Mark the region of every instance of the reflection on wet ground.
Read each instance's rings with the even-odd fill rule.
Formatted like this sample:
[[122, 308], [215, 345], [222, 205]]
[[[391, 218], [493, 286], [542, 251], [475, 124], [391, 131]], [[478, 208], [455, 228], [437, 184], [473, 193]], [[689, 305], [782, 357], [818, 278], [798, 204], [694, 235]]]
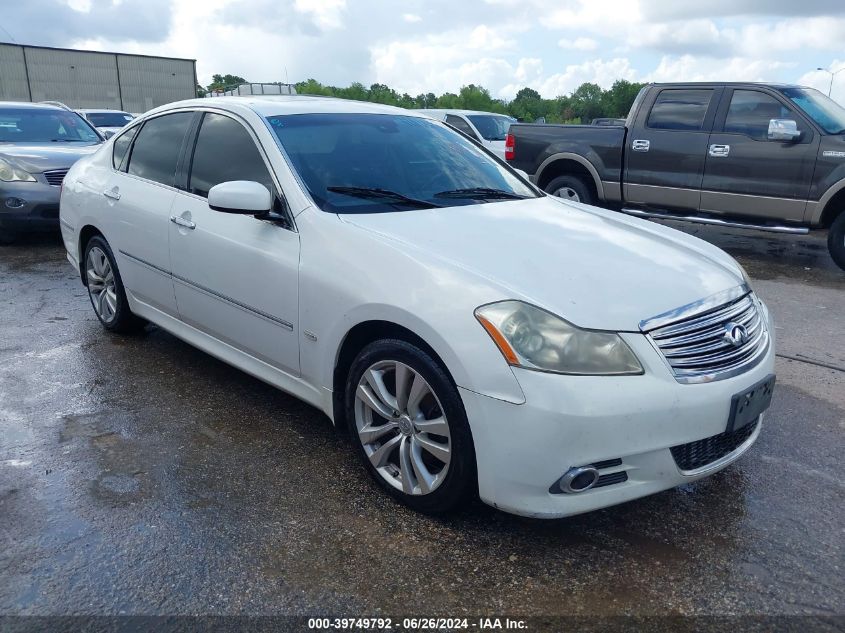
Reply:
[[[845, 596], [842, 580], [845, 482], [841, 458], [845, 428], [845, 373], [781, 358], [776, 397], [757, 446], [738, 463], [709, 479], [611, 509], [548, 523], [506, 515], [477, 503], [448, 519], [419, 516], [387, 500], [371, 483], [344, 439], [318, 411], [188, 346], [157, 328], [131, 338], [104, 335], [56, 239], [33, 238], [0, 254], [0, 613], [407, 613], [410, 607], [430, 616], [486, 613], [543, 614], [842, 613]], [[827, 327], [833, 338], [845, 331], [827, 312], [805, 310], [804, 296], [841, 314], [845, 277], [809, 237], [770, 244], [721, 231], [698, 233], [739, 256], [783, 324], [798, 318], [808, 329]], [[783, 350], [807, 336], [790, 327], [778, 333]]]

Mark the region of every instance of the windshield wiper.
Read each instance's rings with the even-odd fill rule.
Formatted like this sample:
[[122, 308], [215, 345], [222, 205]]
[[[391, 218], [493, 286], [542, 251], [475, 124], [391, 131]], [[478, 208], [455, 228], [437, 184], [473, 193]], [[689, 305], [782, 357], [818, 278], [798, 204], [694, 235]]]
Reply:
[[473, 199], [526, 199], [527, 197], [513, 192], [494, 188], [476, 187], [478, 188], [469, 188], [444, 191], [434, 194], [434, 197], [440, 198]]
[[330, 186], [325, 189], [331, 192], [339, 193], [360, 198], [377, 199], [415, 206], [419, 208], [439, 208], [440, 205], [427, 201], [406, 196], [400, 193], [381, 188], [372, 187]]

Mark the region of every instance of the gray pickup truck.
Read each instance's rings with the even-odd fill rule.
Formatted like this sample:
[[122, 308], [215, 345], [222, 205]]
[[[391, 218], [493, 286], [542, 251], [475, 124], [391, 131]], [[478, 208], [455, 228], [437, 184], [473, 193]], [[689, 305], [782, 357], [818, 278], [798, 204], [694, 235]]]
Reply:
[[641, 217], [681, 219], [694, 222], [787, 233], [807, 233], [812, 229], [829, 229], [828, 246], [835, 263], [845, 270], [845, 109], [816, 90], [799, 86], [746, 83], [647, 84], [636, 98], [624, 125], [607, 127], [600, 126], [512, 124], [506, 143], [506, 158], [510, 165], [532, 175], [532, 180], [545, 191], [575, 201], [612, 208]]

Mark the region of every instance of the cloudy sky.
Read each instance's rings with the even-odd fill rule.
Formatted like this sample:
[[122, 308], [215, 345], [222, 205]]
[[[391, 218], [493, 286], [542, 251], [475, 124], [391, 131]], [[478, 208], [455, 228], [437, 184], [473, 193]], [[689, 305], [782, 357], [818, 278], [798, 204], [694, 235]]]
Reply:
[[[533, 87], [546, 97], [567, 94], [586, 80], [607, 87], [617, 78], [641, 81], [709, 80], [759, 80], [799, 82], [828, 90], [829, 74], [813, 70], [820, 67], [836, 70], [845, 66], [845, 0], [511, 0], [18, 0], [4, 0], [5, 7], [0, 15], [0, 41], [196, 58], [200, 83], [208, 84], [213, 73], [234, 73], [253, 81], [297, 81], [312, 77], [327, 84], [346, 85], [354, 81], [383, 83], [407, 93], [456, 91], [470, 82], [488, 87], [494, 96], [509, 99], [523, 86]], [[833, 96], [845, 103], [845, 71], [834, 82]]]

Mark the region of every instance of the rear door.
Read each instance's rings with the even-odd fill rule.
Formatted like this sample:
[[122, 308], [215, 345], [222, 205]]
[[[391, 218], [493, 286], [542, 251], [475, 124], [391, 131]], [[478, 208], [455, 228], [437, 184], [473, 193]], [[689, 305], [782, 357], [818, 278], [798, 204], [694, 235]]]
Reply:
[[299, 238], [289, 217], [287, 223], [258, 219], [252, 215], [233, 214], [210, 209], [207, 200], [209, 189], [222, 182], [243, 180], [259, 182], [276, 194], [277, 210], [284, 214], [280, 193], [263, 150], [248, 125], [235, 115], [205, 111], [195, 140], [187, 150], [185, 189], [176, 194], [169, 219], [170, 245], [174, 286], [180, 317], [183, 321], [225, 343], [292, 375], [299, 374], [299, 350], [297, 337]]
[[170, 275], [171, 267], [168, 243], [169, 215], [176, 191], [175, 180], [184, 143], [193, 116], [192, 112], [177, 112], [148, 119], [139, 130], [139, 126], [132, 127], [115, 140], [113, 147], [113, 163], [115, 170], [102, 194], [109, 208], [115, 237], [113, 245], [125, 287], [136, 299], [171, 316], [177, 316], [173, 285]]
[[693, 211], [698, 210], [709, 137], [722, 89], [706, 87], [655, 88], [642, 105], [627, 136], [624, 194], [627, 202], [672, 210]]
[[[786, 100], [773, 91], [751, 88], [732, 88], [727, 91], [710, 137], [701, 197], [701, 210], [725, 215], [760, 216], [773, 219], [802, 222], [811, 184], [818, 151], [820, 137], [802, 115]], [[796, 142], [768, 141], [769, 122], [773, 119], [795, 120], [802, 137]]]

